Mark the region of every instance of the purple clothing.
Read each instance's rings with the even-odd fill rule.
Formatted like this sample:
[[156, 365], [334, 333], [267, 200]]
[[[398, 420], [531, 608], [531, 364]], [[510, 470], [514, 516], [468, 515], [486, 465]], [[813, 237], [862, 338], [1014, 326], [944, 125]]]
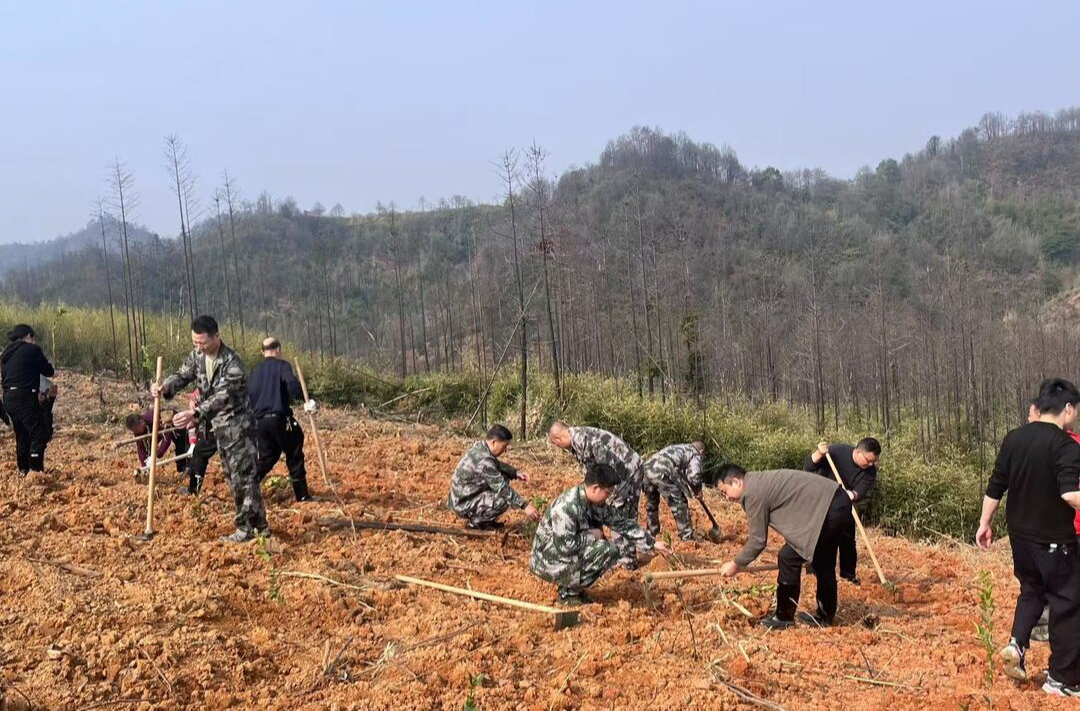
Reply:
[[[173, 433], [169, 432], [159, 432], [158, 439], [157, 458], [162, 459], [168, 451], [173, 442]], [[148, 440], [144, 439], [137, 442], [137, 447], [140, 466], [144, 465], [148, 460], [149, 456], [146, 441]], [[148, 434], [152, 432], [153, 418], [153, 410], [148, 410], [141, 415], [147, 429]]]

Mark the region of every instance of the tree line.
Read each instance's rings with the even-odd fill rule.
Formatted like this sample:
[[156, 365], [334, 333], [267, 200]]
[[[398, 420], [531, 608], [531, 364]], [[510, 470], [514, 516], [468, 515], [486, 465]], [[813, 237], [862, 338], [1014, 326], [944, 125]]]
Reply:
[[[1070, 298], [1080, 253], [1080, 108], [1054, 114], [988, 115], [953, 139], [931, 138], [918, 150], [841, 181], [819, 170], [787, 171], [743, 166], [734, 150], [641, 126], [608, 143], [596, 162], [555, 175], [540, 144], [507, 151], [491, 161], [504, 197], [488, 206], [457, 197], [407, 208], [389, 202], [370, 214], [346, 215], [342, 207], [300, 209], [292, 198], [241, 198], [238, 181], [225, 171], [204, 206], [184, 143], [172, 136], [164, 141], [170, 190], [176, 193], [178, 239], [126, 239], [138, 201], [132, 173], [116, 160], [97, 214], [103, 242], [79, 258], [11, 273], [2, 284], [8, 298], [108, 306], [116, 313], [115, 363], [133, 378], [142, 377], [145, 312], [169, 314], [175, 339], [186, 338], [186, 320], [197, 311], [215, 312], [227, 325], [226, 338], [243, 343], [268, 331], [325, 359], [357, 359], [400, 377], [438, 372], [474, 372], [481, 390], [497, 371], [513, 368], [524, 385], [536, 370], [550, 374], [557, 390], [566, 373], [594, 372], [624, 379], [639, 397], [668, 401], [725, 397], [809, 408], [821, 432], [852, 426], [887, 437], [903, 433], [916, 438], [929, 457], [948, 446], [986, 458], [986, 445], [1018, 422], [1040, 377], [1071, 373], [1079, 340]], [[527, 384], [521, 391], [519, 427], [530, 426]]]

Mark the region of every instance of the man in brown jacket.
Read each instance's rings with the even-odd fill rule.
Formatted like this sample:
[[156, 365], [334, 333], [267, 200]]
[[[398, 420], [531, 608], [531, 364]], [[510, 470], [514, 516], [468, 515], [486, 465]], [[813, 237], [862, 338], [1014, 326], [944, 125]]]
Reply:
[[733, 576], [754, 561], [765, 550], [770, 526], [785, 537], [785, 544], [778, 553], [777, 600], [775, 613], [762, 621], [761, 625], [774, 629], [788, 628], [794, 624], [801, 590], [801, 572], [806, 561], [812, 562], [817, 582], [817, 608], [814, 614], [800, 613], [798, 619], [816, 626], [833, 625], [838, 604], [835, 567], [840, 543], [855, 536], [851, 500], [835, 482], [797, 470], [784, 469], [749, 473], [737, 465], [729, 464], [721, 469], [718, 486], [728, 500], [741, 502], [748, 519], [748, 540], [735, 559], [721, 566], [723, 576]]

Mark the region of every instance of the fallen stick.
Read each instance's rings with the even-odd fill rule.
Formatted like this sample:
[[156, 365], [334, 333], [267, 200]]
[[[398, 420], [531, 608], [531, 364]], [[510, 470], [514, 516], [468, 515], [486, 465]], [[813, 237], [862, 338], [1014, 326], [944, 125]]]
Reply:
[[332, 528], [350, 528], [388, 531], [399, 530], [417, 533], [443, 534], [476, 538], [493, 538], [492, 533], [487, 532], [453, 528], [403, 523], [392, 523], [377, 521], [352, 521], [345, 518], [317, 518], [316, 525]]
[[864, 683], [875, 685], [885, 686], [897, 688], [904, 688], [914, 690], [918, 688], [905, 683], [893, 682], [882, 680], [872, 679], [850, 675], [845, 675], [844, 678], [857, 681]]
[[[896, 589], [886, 578], [878, 561], [868, 536], [854, 505], [852, 505], [852, 514], [858, 529], [861, 534], [882, 586], [891, 591]], [[831, 469], [838, 484], [847, 492], [847, 490], [841, 477], [834, 463], [830, 453], [826, 451], [825, 457]]]
[[785, 711], [784, 707], [756, 696], [748, 690], [731, 682], [721, 679], [716, 679], [722, 684], [743, 701], [774, 711]]
[[[151, 437], [151, 433], [146, 433], [146, 434], [114, 442], [110, 444], [111, 448], [115, 449], [125, 445], [136, 443]], [[159, 434], [170, 433], [182, 431], [187, 431], [183, 428], [175, 427], [172, 427], [159, 431]]]
[[[284, 571], [279, 573], [280, 576], [315, 580], [343, 587], [360, 591], [366, 591], [369, 589], [363, 587], [341, 582], [318, 574], [305, 573], [292, 571]], [[374, 611], [374, 607], [360, 600], [359, 604], [366, 609]]]
[[98, 571], [78, 566], [70, 563], [50, 560], [26, 557], [25, 560], [33, 562], [51, 565], [71, 574], [89, 578], [97, 578], [103, 574]]
[[[645, 573], [643, 577], [645, 583], [650, 583], [655, 580], [688, 578], [695, 577], [716, 576], [721, 574], [721, 568], [706, 568], [698, 569], [664, 571]], [[743, 568], [738, 572], [745, 573], [754, 573], [774, 571], [778, 569], [778, 565], [760, 565]]]
[[536, 612], [552, 615], [554, 619], [554, 629], [558, 630], [575, 625], [580, 621], [580, 613], [576, 611], [570, 611], [518, 600], [455, 587], [421, 579], [396, 574], [395, 579], [405, 583], [428, 587], [450, 593]]
[[554, 707], [555, 703], [563, 693], [567, 691], [569, 687], [569, 682], [571, 678], [587, 657], [589, 653], [585, 652], [581, 656], [565, 677], [559, 688], [551, 696], [548, 709], [551, 711]]

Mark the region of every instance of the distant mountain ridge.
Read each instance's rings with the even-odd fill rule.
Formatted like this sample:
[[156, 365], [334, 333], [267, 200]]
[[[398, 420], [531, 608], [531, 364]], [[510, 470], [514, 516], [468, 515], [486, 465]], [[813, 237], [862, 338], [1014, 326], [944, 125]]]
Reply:
[[[99, 219], [93, 218], [83, 228], [63, 236], [37, 243], [14, 243], [0, 245], [0, 277], [14, 270], [27, 269], [59, 259], [64, 256], [77, 254], [89, 247], [100, 247], [102, 239]], [[128, 224], [128, 239], [138, 242], [145, 242], [152, 238], [152, 233], [144, 227], [134, 224]], [[115, 237], [113, 227], [109, 226], [107, 233], [111, 248]]]

